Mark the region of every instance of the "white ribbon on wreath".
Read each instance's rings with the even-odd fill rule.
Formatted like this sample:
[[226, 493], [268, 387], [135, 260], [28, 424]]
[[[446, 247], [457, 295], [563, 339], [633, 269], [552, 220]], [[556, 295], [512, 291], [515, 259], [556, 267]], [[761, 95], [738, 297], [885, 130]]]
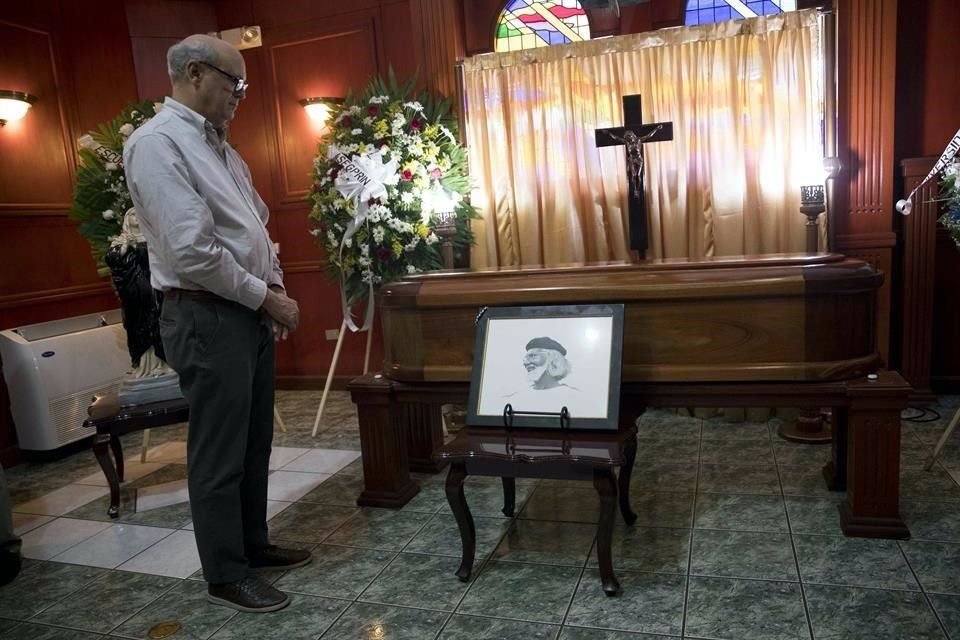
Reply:
[[[354, 205], [354, 216], [348, 224], [340, 244], [340, 263], [342, 268], [344, 250], [357, 231], [367, 221], [370, 200], [387, 197], [387, 185], [397, 180], [397, 160], [394, 158], [385, 163], [379, 150], [360, 155], [354, 155], [351, 159], [342, 153], [337, 153], [335, 158], [340, 168], [333, 184], [344, 199], [352, 201]], [[374, 280], [372, 270], [366, 265], [366, 278], [369, 284], [367, 307], [362, 326], [358, 327], [353, 320], [346, 294], [346, 277], [341, 267], [341, 298], [344, 321], [352, 332], [367, 331], [372, 326], [374, 311]]]
[[960, 151], [960, 131], [959, 129], [946, 147], [941, 155], [930, 171], [922, 181], [912, 189], [907, 198], [899, 200], [896, 204], [896, 210], [903, 215], [909, 215], [912, 211], [914, 196], [919, 189], [947, 166]]

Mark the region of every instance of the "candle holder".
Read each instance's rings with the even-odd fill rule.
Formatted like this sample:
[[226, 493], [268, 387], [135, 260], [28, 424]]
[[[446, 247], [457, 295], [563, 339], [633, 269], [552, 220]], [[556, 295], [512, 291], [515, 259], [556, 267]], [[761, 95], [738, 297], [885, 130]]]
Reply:
[[454, 257], [452, 240], [456, 233], [456, 214], [452, 211], [441, 211], [436, 214], [437, 223], [434, 227], [434, 231], [440, 240], [441, 250], [441, 258], [444, 269], [454, 269]]
[[817, 221], [818, 217], [826, 210], [825, 191], [823, 184], [801, 186], [801, 203], [800, 212], [807, 217], [806, 230], [806, 253], [819, 253], [819, 227]]

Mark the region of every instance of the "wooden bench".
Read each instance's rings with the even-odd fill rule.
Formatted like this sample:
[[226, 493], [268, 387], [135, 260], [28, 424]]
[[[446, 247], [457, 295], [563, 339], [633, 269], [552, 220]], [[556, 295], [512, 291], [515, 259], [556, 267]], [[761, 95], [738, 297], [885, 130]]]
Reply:
[[[187, 422], [189, 418], [189, 410], [186, 400], [182, 398], [154, 403], [122, 407], [119, 403], [116, 394], [107, 394], [102, 396], [95, 396], [88, 410], [88, 418], [84, 423], [84, 427], [96, 429], [96, 434], [93, 439], [93, 451], [109, 484], [111, 503], [107, 514], [112, 518], [118, 518], [120, 501], [119, 484], [123, 481], [124, 471], [123, 453], [120, 436], [134, 432]], [[109, 455], [112, 449], [113, 458]]]

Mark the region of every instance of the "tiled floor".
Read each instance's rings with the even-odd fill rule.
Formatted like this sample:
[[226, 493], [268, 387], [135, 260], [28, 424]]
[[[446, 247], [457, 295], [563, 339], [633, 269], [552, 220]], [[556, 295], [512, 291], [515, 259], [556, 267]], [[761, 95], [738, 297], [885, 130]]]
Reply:
[[242, 614], [206, 604], [184, 485], [184, 428], [154, 430], [148, 463], [138, 464], [139, 436], [124, 443], [130, 462], [119, 520], [108, 519], [106, 487], [91, 454], [84, 452], [54, 463], [22, 465], [8, 470], [17, 527], [24, 540], [25, 567], [18, 580], [0, 590], [0, 639], [148, 638], [151, 626], [177, 619], [183, 627], [173, 638], [254, 639], [476, 639], [649, 640], [668, 637], [749, 639], [891, 639], [960, 638], [960, 489], [953, 475], [960, 473], [960, 434], [931, 473], [921, 465], [955, 409], [956, 399], [943, 399], [938, 420], [929, 423], [903, 422], [902, 510], [914, 537], [904, 542], [844, 538], [841, 533], [835, 504], [842, 496], [826, 491], [819, 472], [830, 448], [789, 444], [775, 435], [777, 421], [728, 423], [650, 411], [640, 420], [639, 453], [631, 491], [638, 520], [633, 527], [617, 524], [613, 557], [625, 594], [607, 599], [600, 589], [594, 549], [598, 499], [590, 485], [552, 481], [517, 481], [518, 517], [501, 516], [502, 494], [496, 479], [469, 478], [466, 493], [477, 527], [479, 563], [468, 585], [454, 578], [460, 551], [459, 536], [444, 497], [443, 476], [417, 476], [423, 490], [402, 510], [357, 509], [354, 502], [362, 483], [355, 413], [345, 393], [334, 394], [317, 439], [309, 437], [318, 393], [282, 392], [278, 404], [290, 432], [276, 434], [270, 490], [272, 538], [315, 551], [312, 565], [268, 577], [294, 598], [287, 610], [267, 615]]

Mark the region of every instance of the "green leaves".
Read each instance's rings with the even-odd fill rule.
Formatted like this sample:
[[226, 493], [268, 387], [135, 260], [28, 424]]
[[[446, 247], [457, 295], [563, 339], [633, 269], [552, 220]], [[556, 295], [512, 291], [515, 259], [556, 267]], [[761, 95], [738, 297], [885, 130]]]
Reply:
[[[123, 214], [132, 206], [121, 165], [109, 170], [105, 159], [93, 150], [82, 146], [77, 150], [80, 160], [72, 205], [69, 214], [71, 218], [79, 223], [78, 231], [89, 243], [100, 274], [104, 275], [109, 272], [103, 260], [113, 239], [121, 230]], [[155, 113], [153, 100], [127, 105], [114, 120], [99, 125], [97, 129], [88, 134], [94, 143], [122, 157], [124, 141], [128, 138], [121, 129], [128, 125], [124, 130], [131, 131], [145, 123]], [[108, 217], [104, 217], [104, 212], [109, 212]]]

